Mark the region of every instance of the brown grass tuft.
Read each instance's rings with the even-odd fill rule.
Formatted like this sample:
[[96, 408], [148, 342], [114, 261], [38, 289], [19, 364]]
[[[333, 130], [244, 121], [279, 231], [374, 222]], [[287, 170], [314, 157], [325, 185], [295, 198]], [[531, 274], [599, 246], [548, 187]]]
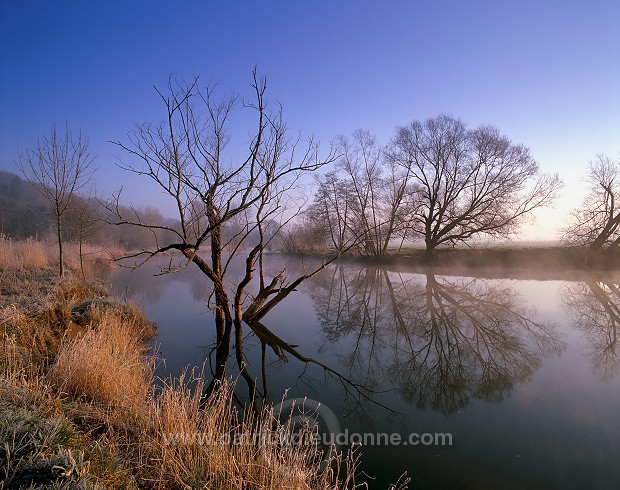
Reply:
[[99, 286], [73, 279], [59, 282], [54, 274], [36, 273], [29, 271], [4, 272], [0, 278], [0, 332], [7, 338], [11, 338], [13, 343], [20, 348], [27, 349], [33, 361], [49, 360], [53, 359], [67, 330], [71, 326], [70, 309], [86, 299], [106, 297], [107, 292]]
[[57, 357], [48, 374], [49, 381], [60, 390], [75, 397], [83, 397], [118, 407], [134, 407], [143, 405], [151, 386], [152, 374], [150, 363], [145, 357], [143, 344], [136, 332], [135, 324], [122, 319], [113, 311], [104, 311], [99, 314], [96, 328], [88, 329], [84, 334], [65, 344], [58, 352]]

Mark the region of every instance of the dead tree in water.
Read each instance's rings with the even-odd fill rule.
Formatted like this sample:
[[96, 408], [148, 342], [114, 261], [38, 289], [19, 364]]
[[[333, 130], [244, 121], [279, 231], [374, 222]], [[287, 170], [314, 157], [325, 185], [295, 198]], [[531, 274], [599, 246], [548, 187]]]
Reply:
[[[128, 142], [115, 142], [123, 151], [121, 167], [152, 180], [174, 204], [178, 224], [170, 226], [150, 223], [124, 214], [118, 200], [110, 206], [117, 218], [116, 224], [143, 227], [153, 232], [155, 247], [132, 255], [136, 267], [167, 252], [177, 252], [178, 261], [170, 261], [162, 273], [177, 272], [193, 264], [207, 277], [211, 291], [210, 307], [215, 313], [216, 338], [214, 380], [207, 393], [225, 376], [233, 331], [236, 362], [253, 395], [256, 389], [255, 379], [247, 370], [243, 352], [243, 323], [257, 323], [300, 284], [324, 268], [354, 243], [345, 243], [317, 267], [291, 279], [283, 269], [269, 277], [264, 262], [266, 248], [282, 227], [303, 205], [295, 192], [301, 176], [319, 169], [336, 158], [332, 150], [321, 159], [316, 141], [289, 137], [281, 107], [270, 110], [265, 98], [266, 81], [253, 71], [253, 99], [249, 101], [233, 96], [216, 100], [213, 85], [201, 90], [198, 77], [186, 84], [170, 79], [167, 94], [157, 91], [166, 108], [166, 119], [158, 125], [142, 124], [130, 135]], [[239, 112], [252, 114], [255, 125], [243, 149], [230, 147], [232, 117]], [[246, 261], [242, 279], [231, 277], [230, 264], [236, 258]], [[174, 239], [161, 244], [162, 230], [173, 234]]]

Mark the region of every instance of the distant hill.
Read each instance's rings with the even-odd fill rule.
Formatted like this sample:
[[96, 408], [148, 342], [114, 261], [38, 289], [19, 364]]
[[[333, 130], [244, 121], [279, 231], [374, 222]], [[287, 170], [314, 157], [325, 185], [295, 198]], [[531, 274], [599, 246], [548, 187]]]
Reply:
[[48, 208], [48, 204], [32, 185], [15, 174], [0, 170], [0, 235], [16, 239], [23, 239], [31, 237], [40, 238], [51, 229], [52, 220]]
[[[10, 238], [14, 240], [32, 238], [56, 241], [54, 221], [49, 202], [42, 196], [32, 184], [15, 174], [0, 170], [0, 237]], [[70, 242], [78, 242], [81, 232], [83, 241], [95, 243], [115, 244], [129, 250], [149, 248], [154, 245], [154, 236], [150, 230], [139, 227], [124, 226], [120, 227], [104, 223], [106, 219], [112, 222], [116, 220], [110, 213], [97, 199], [75, 195], [70, 208], [63, 218], [63, 240]], [[168, 226], [176, 226], [176, 220], [165, 219], [157, 209], [151, 207], [136, 209], [119, 206], [124, 215], [135, 217], [136, 213], [146, 222]], [[174, 240], [174, 236], [164, 232], [158, 232], [159, 239]], [[80, 231], [84, 229], [82, 224], [88, 221], [90, 230], [86, 232]]]

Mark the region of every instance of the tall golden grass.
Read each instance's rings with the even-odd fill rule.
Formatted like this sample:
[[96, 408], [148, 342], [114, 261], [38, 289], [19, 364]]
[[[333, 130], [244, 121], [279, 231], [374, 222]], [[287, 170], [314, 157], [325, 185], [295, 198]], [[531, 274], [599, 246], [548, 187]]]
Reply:
[[61, 347], [49, 372], [50, 383], [57, 387], [60, 392], [69, 394], [75, 397], [85, 397], [119, 407], [141, 406], [148, 394], [152, 381], [152, 371], [149, 360], [145, 358], [143, 341], [137, 324], [122, 317], [115, 310], [103, 310], [95, 316], [97, 328], [92, 328], [68, 342]]
[[[0, 271], [48, 270], [58, 268], [58, 249], [57, 244], [32, 239], [20, 240], [11, 240], [4, 238], [0, 238]], [[111, 267], [111, 256], [123, 256], [123, 251], [116, 247], [91, 244], [82, 244], [82, 261], [85, 275], [91, 277], [102, 269]], [[81, 271], [80, 248], [77, 243], [63, 243], [65, 267], [75, 271]]]
[[[280, 421], [272, 406], [266, 404], [259, 414], [250, 409], [240, 410], [233, 405], [234, 382], [227, 380], [206, 404], [201, 406], [202, 377], [197, 378], [195, 387], [191, 390], [183, 377], [167, 382], [159, 395], [151, 400], [147, 408], [152, 425], [149, 430], [142, 433], [144, 452], [151, 464], [143, 463], [152, 473], [146, 477], [158, 482], [153, 488], [201, 488], [244, 489], [249, 488], [272, 489], [337, 489], [354, 488], [357, 461], [353, 453], [330, 454], [326, 461], [311, 442], [312, 427], [294, 428], [285, 421]], [[293, 438], [304, 440], [302, 444], [287, 444]], [[182, 436], [180, 441], [173, 436]]]
[[[119, 412], [123, 414], [123, 430], [127, 430], [126, 421], [133, 420], [131, 428], [133, 447], [129, 449], [137, 480], [150, 488], [165, 489], [182, 488], [261, 489], [326, 489], [349, 488], [354, 479], [354, 461], [350, 458], [348, 472], [340, 469], [347, 464], [342, 455], [333, 455], [333, 464], [321, 471], [321, 456], [312, 444], [281, 446], [278, 437], [286, 438], [286, 431], [292, 432], [294, 428], [280, 424], [270, 405], [257, 414], [252, 409], [240, 410], [233, 405], [234, 382], [226, 381], [205, 404], [202, 399], [203, 376], [168, 379], [159, 389], [153, 385], [154, 361], [146, 353], [134, 326], [111, 310], [98, 315], [95, 327], [62, 347], [48, 374], [48, 382], [58, 389], [59, 396], [83, 399], [106, 408], [97, 414], [108, 427], [119, 425]], [[241, 444], [232, 444], [226, 438], [234, 433]]]
[[3, 269], [8, 270], [35, 269], [45, 269], [50, 267], [54, 259], [52, 248], [37, 240], [29, 239], [22, 241], [16, 241], [0, 238], [0, 264]]

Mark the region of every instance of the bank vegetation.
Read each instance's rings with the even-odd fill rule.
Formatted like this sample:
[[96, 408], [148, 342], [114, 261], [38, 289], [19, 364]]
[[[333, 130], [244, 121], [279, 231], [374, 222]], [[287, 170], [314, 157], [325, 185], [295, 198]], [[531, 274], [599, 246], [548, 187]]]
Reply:
[[[220, 388], [206, 400], [202, 397], [204, 379], [201, 372], [188, 372], [177, 378], [158, 380], [154, 376], [157, 360], [150, 349], [157, 330], [135, 305], [119, 304], [107, 298], [107, 290], [95, 282], [82, 280], [68, 252], [68, 272], [62, 281], [57, 278], [54, 247], [35, 242], [17, 243], [0, 240], [0, 335], [0, 441], [0, 488], [49, 488], [60, 489], [139, 488], [179, 489], [196, 488], [325, 489], [356, 488], [355, 478], [357, 458], [353, 453], [331, 454], [326, 465], [313, 444], [288, 445], [263, 442], [242, 444], [221, 443], [223, 435], [243, 436], [249, 442], [256, 433], [284, 435], [298, 429], [279, 419], [272, 406], [266, 403], [258, 413], [233, 402], [234, 380], [225, 377]], [[87, 322], [74, 323], [72, 309], [92, 299]], [[197, 434], [203, 439], [188, 444], [173, 437]], [[92, 272], [106, 259], [102, 256], [91, 262]]]

